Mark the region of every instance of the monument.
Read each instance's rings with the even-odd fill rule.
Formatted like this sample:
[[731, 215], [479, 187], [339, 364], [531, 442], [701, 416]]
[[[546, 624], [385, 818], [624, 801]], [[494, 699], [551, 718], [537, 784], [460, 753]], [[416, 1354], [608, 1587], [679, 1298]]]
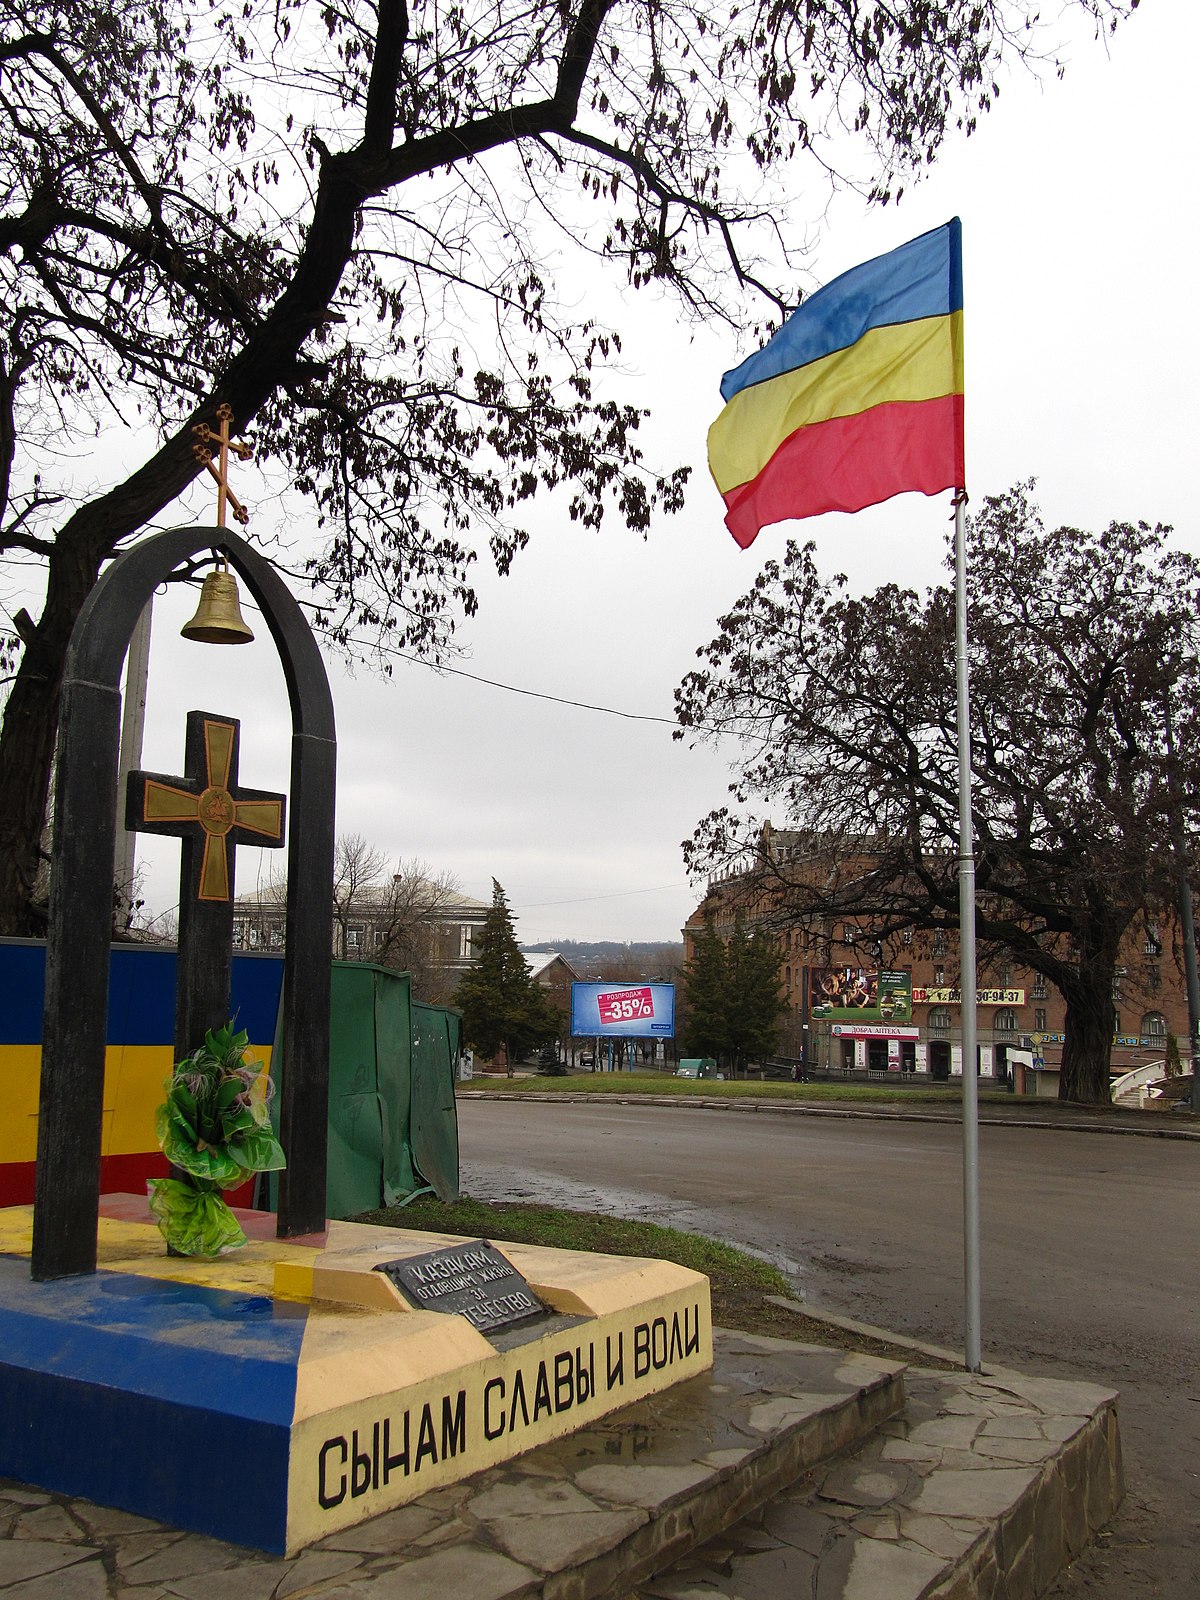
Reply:
[[[291, 1553], [318, 1538], [569, 1432], [712, 1366], [708, 1280], [676, 1265], [325, 1221], [331, 898], [335, 756], [332, 698], [320, 654], [299, 607], [269, 563], [223, 525], [227, 501], [246, 520], [226, 481], [229, 415], [200, 442], [220, 444], [218, 527], [173, 530], [147, 538], [114, 561], [81, 612], [68, 652], [59, 735], [35, 1204], [0, 1211], [0, 1474], [273, 1552]], [[279, 1129], [288, 1164], [279, 1176], [278, 1214], [238, 1211], [248, 1244], [215, 1260], [167, 1254], [144, 1196], [100, 1196], [100, 1162], [122, 664], [136, 620], [157, 583], [207, 549], [242, 578], [264, 614], [282, 662], [294, 724], [289, 797], [245, 789], [238, 782], [238, 722], [199, 710], [189, 715], [183, 777], [133, 773], [125, 813], [131, 825], [179, 834], [183, 859], [175, 1046], [181, 1057], [227, 1019], [234, 848], [241, 839], [281, 846], [287, 817], [288, 880]]]

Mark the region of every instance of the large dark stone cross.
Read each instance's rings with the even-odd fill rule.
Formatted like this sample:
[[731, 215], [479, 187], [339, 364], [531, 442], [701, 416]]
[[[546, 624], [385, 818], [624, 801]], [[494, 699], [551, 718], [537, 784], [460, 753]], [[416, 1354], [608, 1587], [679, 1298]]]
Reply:
[[218, 1028], [230, 1020], [234, 873], [234, 846], [240, 843], [279, 848], [283, 843], [285, 799], [282, 795], [237, 787], [240, 726], [237, 720], [193, 710], [187, 717], [184, 778], [141, 772], [130, 773], [127, 795], [126, 825], [131, 831], [160, 833], [182, 838], [179, 908], [179, 969], [177, 981], [175, 1026], [176, 1060], [203, 1044], [205, 1030]]

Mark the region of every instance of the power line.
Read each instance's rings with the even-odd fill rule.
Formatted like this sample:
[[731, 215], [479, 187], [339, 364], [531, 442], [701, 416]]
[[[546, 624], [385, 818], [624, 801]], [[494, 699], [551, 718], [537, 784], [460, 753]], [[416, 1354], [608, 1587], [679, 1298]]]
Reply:
[[[674, 718], [625, 711], [517, 686], [444, 664], [434, 664], [420, 656], [378, 643], [374, 648], [377, 653], [418, 665], [437, 673], [457, 676], [524, 697], [533, 698], [578, 709], [583, 709], [627, 720], [633, 720], [674, 727], [678, 726]], [[311, 601], [298, 600], [298, 604], [314, 613], [323, 609]], [[313, 631], [332, 639], [334, 635], [330, 629], [314, 626]], [[251, 602], [247, 602], [251, 609], [258, 610]]]
[[[511, 693], [579, 709], [583, 709], [620, 718], [676, 727], [675, 719], [647, 714], [633, 713], [529, 689], [495, 680], [457, 668], [429, 662], [418, 656], [380, 645], [375, 647], [380, 653], [423, 666], [432, 671], [457, 676]], [[329, 634], [329, 630], [317, 628], [313, 631]]]
[[[443, 664], [433, 663], [420, 656], [377, 643], [373, 648], [376, 653], [421, 666], [436, 673], [456, 676], [507, 692], [577, 709], [583, 709], [625, 720], [631, 720], [678, 728], [676, 718], [627, 711], [517, 686]], [[698, 724], [690, 724], [692, 732], [726, 736], [724, 730], [708, 728]], [[323, 609], [313, 602], [297, 598], [297, 604], [313, 613]], [[331, 629], [315, 626], [312, 631], [331, 639], [335, 637]], [[245, 606], [261, 616], [261, 609], [247, 599]]]

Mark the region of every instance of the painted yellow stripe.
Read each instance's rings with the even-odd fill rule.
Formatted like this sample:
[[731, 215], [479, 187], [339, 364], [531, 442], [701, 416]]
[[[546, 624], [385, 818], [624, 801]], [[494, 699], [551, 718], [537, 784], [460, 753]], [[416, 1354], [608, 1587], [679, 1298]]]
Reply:
[[36, 1160], [36, 1137], [41, 1045], [0, 1045], [0, 1081], [3, 1085], [4, 1111], [0, 1119], [0, 1163], [27, 1162]]
[[[158, 1149], [153, 1116], [164, 1097], [164, 1084], [173, 1067], [173, 1049], [169, 1046], [114, 1045], [106, 1048], [103, 1106], [102, 1152], [104, 1156], [137, 1154]], [[0, 1119], [0, 1163], [35, 1161], [41, 1051], [38, 1045], [0, 1046], [0, 1075], [5, 1101], [5, 1113]], [[271, 1046], [251, 1046], [251, 1060], [261, 1060], [269, 1070]]]
[[709, 465], [722, 494], [754, 479], [783, 442], [803, 426], [861, 413], [883, 403], [923, 401], [963, 391], [962, 311], [953, 314], [869, 330], [855, 345], [737, 393], [714, 422], [708, 436]]

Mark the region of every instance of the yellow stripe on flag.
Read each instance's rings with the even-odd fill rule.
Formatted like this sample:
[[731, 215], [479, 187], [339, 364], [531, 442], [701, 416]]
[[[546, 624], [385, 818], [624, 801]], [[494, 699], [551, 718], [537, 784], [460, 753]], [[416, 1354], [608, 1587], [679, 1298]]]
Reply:
[[708, 433], [709, 468], [722, 494], [754, 479], [783, 443], [803, 426], [855, 415], [885, 403], [926, 401], [963, 391], [961, 310], [950, 315], [873, 328], [852, 346], [736, 393], [724, 408]]

